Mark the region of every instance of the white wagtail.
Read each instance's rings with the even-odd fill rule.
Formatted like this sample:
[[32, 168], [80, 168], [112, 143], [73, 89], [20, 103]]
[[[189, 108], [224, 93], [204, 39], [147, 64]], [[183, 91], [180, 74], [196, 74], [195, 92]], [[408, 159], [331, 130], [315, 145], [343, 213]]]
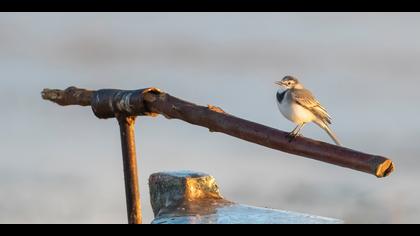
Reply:
[[330, 129], [329, 124], [331, 124], [331, 119], [326, 110], [312, 94], [309, 90], [305, 89], [301, 83], [297, 79], [292, 76], [286, 76], [280, 81], [276, 82], [276, 84], [283, 88], [278, 90], [276, 95], [278, 108], [284, 117], [298, 125], [288, 135], [289, 141], [291, 141], [297, 136], [304, 125], [309, 122], [313, 122], [325, 130], [337, 145], [341, 145], [333, 131]]

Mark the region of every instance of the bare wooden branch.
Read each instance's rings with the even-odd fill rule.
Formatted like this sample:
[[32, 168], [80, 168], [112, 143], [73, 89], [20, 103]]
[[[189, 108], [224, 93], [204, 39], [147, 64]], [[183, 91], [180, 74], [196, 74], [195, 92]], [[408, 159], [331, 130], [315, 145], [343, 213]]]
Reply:
[[81, 89], [74, 87], [70, 87], [65, 90], [51, 89], [44, 89], [41, 93], [43, 99], [51, 101], [63, 106], [71, 105], [90, 106], [91, 104], [91, 100], [93, 93], [93, 91], [82, 89]]
[[[126, 115], [140, 115], [161, 114], [168, 118], [179, 119], [195, 125], [206, 127], [213, 132], [219, 132], [270, 148], [297, 155], [364, 172], [380, 177], [388, 176], [394, 169], [394, 163], [386, 157], [368, 154], [327, 143], [303, 137], [297, 137], [291, 144], [286, 137], [287, 132], [282, 131], [253, 122], [233, 116], [227, 113], [220, 108], [211, 105], [205, 106], [200, 106], [177, 98], [154, 88], [132, 91], [129, 98], [125, 97], [124, 105], [119, 108], [115, 109], [115, 104], [123, 102], [121, 96], [114, 96], [115, 100], [112, 102], [108, 99], [91, 102], [93, 110], [100, 105], [109, 118], [110, 111], [117, 113], [121, 111]], [[75, 96], [67, 91], [53, 90], [43, 90], [61, 94], [59, 99], [53, 99], [47, 95], [42, 98], [61, 104], [66, 104], [83, 105], [87, 103], [86, 98], [90, 96], [92, 101], [96, 98], [101, 97], [97, 94], [104, 90], [99, 90], [95, 92], [80, 90], [85, 96]], [[98, 117], [103, 118], [99, 114], [95, 113]], [[77, 103], [76, 99], [80, 99], [80, 103]]]

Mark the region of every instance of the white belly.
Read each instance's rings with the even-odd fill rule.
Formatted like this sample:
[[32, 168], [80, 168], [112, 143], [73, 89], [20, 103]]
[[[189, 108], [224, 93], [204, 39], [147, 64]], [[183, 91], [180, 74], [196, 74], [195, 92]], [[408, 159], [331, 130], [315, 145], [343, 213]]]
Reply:
[[281, 113], [289, 120], [297, 124], [306, 123], [310, 122], [316, 119], [316, 117], [310, 111], [303, 107], [295, 103], [292, 103], [292, 105], [287, 104], [283, 101], [281, 104], [277, 102], [278, 107]]

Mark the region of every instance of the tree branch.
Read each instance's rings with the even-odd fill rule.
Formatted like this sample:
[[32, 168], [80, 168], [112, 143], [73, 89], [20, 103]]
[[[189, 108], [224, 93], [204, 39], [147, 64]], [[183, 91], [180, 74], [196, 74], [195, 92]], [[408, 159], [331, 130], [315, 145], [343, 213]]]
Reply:
[[65, 90], [51, 89], [44, 89], [41, 94], [43, 99], [48, 100], [49, 100], [62, 106], [72, 105], [89, 106], [91, 105], [91, 100], [93, 93], [93, 91], [82, 89], [81, 89], [74, 87], [70, 87]]
[[65, 90], [50, 90], [46, 89], [41, 93], [44, 99], [52, 101], [61, 105], [80, 105], [84, 106], [91, 105], [95, 115], [99, 118], [109, 118], [113, 117], [117, 114], [134, 115], [153, 115], [160, 114], [170, 119], [179, 119], [195, 125], [206, 127], [212, 132], [219, 132], [270, 148], [297, 155], [364, 172], [380, 177], [388, 176], [394, 169], [394, 165], [392, 161], [385, 157], [368, 154], [323, 142], [303, 137], [298, 137], [290, 143], [286, 137], [287, 132], [282, 131], [253, 122], [230, 115], [219, 108], [211, 105], [205, 106], [200, 106], [174, 97], [155, 88], [151, 88], [131, 91], [117, 90], [107, 90], [89, 91], [72, 87]]

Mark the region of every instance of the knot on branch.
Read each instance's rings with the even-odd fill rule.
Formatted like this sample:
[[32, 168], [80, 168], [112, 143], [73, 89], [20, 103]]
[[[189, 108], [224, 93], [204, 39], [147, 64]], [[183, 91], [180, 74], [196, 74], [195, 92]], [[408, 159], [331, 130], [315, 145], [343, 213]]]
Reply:
[[219, 113], [226, 113], [224, 110], [219, 107], [211, 105], [209, 105], [207, 106], [209, 110]]

